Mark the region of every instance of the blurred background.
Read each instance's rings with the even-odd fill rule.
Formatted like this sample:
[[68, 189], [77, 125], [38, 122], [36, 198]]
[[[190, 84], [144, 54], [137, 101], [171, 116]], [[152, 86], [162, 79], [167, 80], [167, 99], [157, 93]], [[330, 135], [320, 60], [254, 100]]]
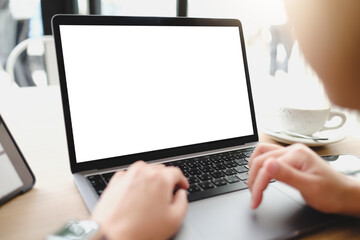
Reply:
[[[299, 101], [311, 104], [326, 99], [322, 86], [317, 76], [308, 65], [302, 55], [287, 19], [284, 7], [283, 0], [40, 0], [0, 0], [0, 87], [12, 86], [19, 87], [42, 87], [58, 83], [55, 53], [52, 44], [50, 19], [55, 13], [82, 14], [91, 14], [133, 16], [199, 17], [222, 18], [235, 18], [240, 20], [243, 24], [250, 75], [259, 122], [266, 121], [280, 103], [287, 103]], [[344, 109], [340, 109], [349, 114], [348, 128], [351, 127], [353, 135], [359, 132], [358, 113]]]

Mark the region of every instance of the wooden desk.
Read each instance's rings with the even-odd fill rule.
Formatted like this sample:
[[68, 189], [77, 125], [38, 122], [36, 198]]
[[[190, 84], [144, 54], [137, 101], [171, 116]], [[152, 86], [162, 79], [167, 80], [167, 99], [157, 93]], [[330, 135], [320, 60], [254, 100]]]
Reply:
[[[89, 214], [74, 184], [70, 170], [66, 146], [66, 142], [59, 87], [49, 87], [47, 88], [26, 88], [9, 91], [0, 90], [0, 112], [30, 165], [36, 177], [36, 185], [31, 191], [0, 207], [0, 238], [9, 240], [16, 239], [44, 239], [46, 235], [53, 232], [70, 219], [88, 219]], [[305, 239], [360, 239], [360, 220], [353, 220], [332, 228], [321, 230]], [[319, 154], [351, 153], [360, 156], [360, 140], [352, 138], [346, 138], [345, 140], [316, 150]], [[260, 141], [269, 142], [275, 142], [262, 135]]]

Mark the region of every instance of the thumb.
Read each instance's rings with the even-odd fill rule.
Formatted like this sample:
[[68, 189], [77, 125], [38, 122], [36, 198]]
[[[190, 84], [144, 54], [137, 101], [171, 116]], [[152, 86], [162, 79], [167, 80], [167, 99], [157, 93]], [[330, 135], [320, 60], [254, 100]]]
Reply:
[[180, 225], [182, 220], [185, 216], [188, 204], [187, 195], [187, 194], [186, 190], [182, 189], [178, 189], [173, 197], [173, 200], [171, 206], [173, 215], [176, 220], [177, 218], [178, 224], [179, 225]]

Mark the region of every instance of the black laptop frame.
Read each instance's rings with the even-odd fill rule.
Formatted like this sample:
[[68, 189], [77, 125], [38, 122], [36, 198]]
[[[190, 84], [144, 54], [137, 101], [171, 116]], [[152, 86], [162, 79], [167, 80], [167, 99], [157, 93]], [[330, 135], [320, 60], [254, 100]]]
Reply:
[[[247, 143], [258, 141], [258, 134], [255, 116], [254, 106], [247, 62], [243, 32], [241, 22], [236, 19], [219, 19], [197, 18], [182, 18], [160, 17], [134, 17], [112, 16], [76, 15], [55, 15], [52, 20], [53, 34], [55, 42], [60, 84], [65, 125], [66, 131], [68, 150], [72, 174], [73, 173], [89, 170], [110, 168], [130, 164], [138, 160], [150, 161], [154, 160], [207, 151], [236, 146], [243, 145]], [[76, 158], [73, 134], [66, 79], [60, 32], [60, 25], [130, 25], [153, 26], [233, 26], [238, 27], [240, 36], [245, 75], [249, 99], [253, 131], [253, 135], [239, 137], [228, 139], [172, 148], [128, 155], [77, 163]]]

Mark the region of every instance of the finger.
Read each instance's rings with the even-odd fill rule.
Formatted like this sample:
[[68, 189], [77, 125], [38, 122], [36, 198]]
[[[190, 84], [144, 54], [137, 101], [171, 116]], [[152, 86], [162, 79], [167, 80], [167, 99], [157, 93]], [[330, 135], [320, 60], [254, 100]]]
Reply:
[[122, 179], [126, 172], [123, 170], [119, 170], [121, 171], [117, 171], [111, 178], [109, 182], [110, 185], [112, 182], [119, 181], [121, 179]]
[[163, 164], [155, 163], [157, 164], [153, 164], [149, 165], [151, 167], [149, 168], [156, 169], [161, 169], [167, 167]]
[[127, 175], [128, 177], [132, 177], [140, 175], [142, 171], [143, 171], [150, 166], [149, 165], [143, 161], [140, 160], [130, 165], [127, 170]]
[[183, 189], [187, 189], [189, 188], [189, 184], [187, 180], [187, 179], [179, 168], [175, 167], [167, 167], [165, 168], [166, 172], [166, 175], [168, 179], [168, 182], [175, 187], [175, 186]]
[[265, 161], [271, 158], [277, 158], [281, 156], [282, 155], [286, 154], [287, 149], [285, 148], [279, 147], [281, 148], [275, 148], [271, 151], [265, 152], [261, 155], [259, 155], [255, 158], [253, 159], [253, 163], [251, 167], [250, 168], [248, 180], [248, 185], [250, 190], [252, 190], [252, 187], [254, 182], [257, 177], [259, 169], [262, 167]]
[[129, 166], [128, 171], [133, 171], [131, 170], [137, 169], [143, 167], [147, 165], [144, 161], [140, 160], [138, 161], [137, 161]]
[[253, 162], [253, 159], [260, 155], [261, 155], [267, 152], [283, 148], [283, 147], [277, 145], [265, 143], [260, 143], [255, 149], [250, 158], [248, 164], [250, 168]]
[[113, 176], [111, 179], [115, 178], [114, 177], [118, 178], [122, 178], [126, 173], [126, 171], [124, 170], [119, 170], [121, 171], [117, 171]]
[[258, 171], [258, 174], [254, 182], [254, 184], [251, 192], [252, 194], [251, 208], [253, 209], [257, 208], [260, 204], [262, 200], [263, 195], [263, 191], [268, 187], [269, 182], [273, 177], [275, 171], [276, 173], [277, 169], [277, 164], [273, 162], [276, 160], [274, 158], [270, 158], [265, 162], [263, 167]]
[[102, 198], [105, 194], [105, 192], [109, 191], [109, 189], [117, 186], [117, 183], [118, 185], [120, 181], [123, 181], [123, 179], [126, 173], [125, 171], [121, 170], [122, 171], [117, 171], [110, 180], [104, 191], [104, 192], [101, 196]]
[[180, 225], [180, 224], [186, 213], [186, 212], [188, 205], [187, 194], [186, 190], [182, 189], [179, 189], [175, 194], [172, 202], [171, 209], [172, 213], [175, 218], [178, 225]]
[[281, 181], [297, 189], [302, 193], [306, 191], [307, 187], [312, 183], [311, 176], [297, 169], [293, 166], [289, 165], [288, 162], [292, 162], [289, 157], [290, 154], [287, 154], [278, 159], [271, 158], [266, 161], [260, 171], [254, 183], [252, 191], [252, 199], [251, 208], [257, 208], [261, 202], [264, 191], [268, 185], [269, 181], [273, 178], [277, 180]]
[[311, 179], [311, 175], [308, 174], [296, 168], [295, 166], [291, 165], [291, 163], [297, 164], [293, 161], [289, 159], [292, 157], [288, 155], [284, 155], [283, 157], [278, 159], [274, 161], [272, 161], [271, 165], [267, 164], [267, 171], [271, 173], [271, 177], [275, 179], [283, 182], [297, 189], [301, 192], [304, 192], [308, 186], [312, 184]]

